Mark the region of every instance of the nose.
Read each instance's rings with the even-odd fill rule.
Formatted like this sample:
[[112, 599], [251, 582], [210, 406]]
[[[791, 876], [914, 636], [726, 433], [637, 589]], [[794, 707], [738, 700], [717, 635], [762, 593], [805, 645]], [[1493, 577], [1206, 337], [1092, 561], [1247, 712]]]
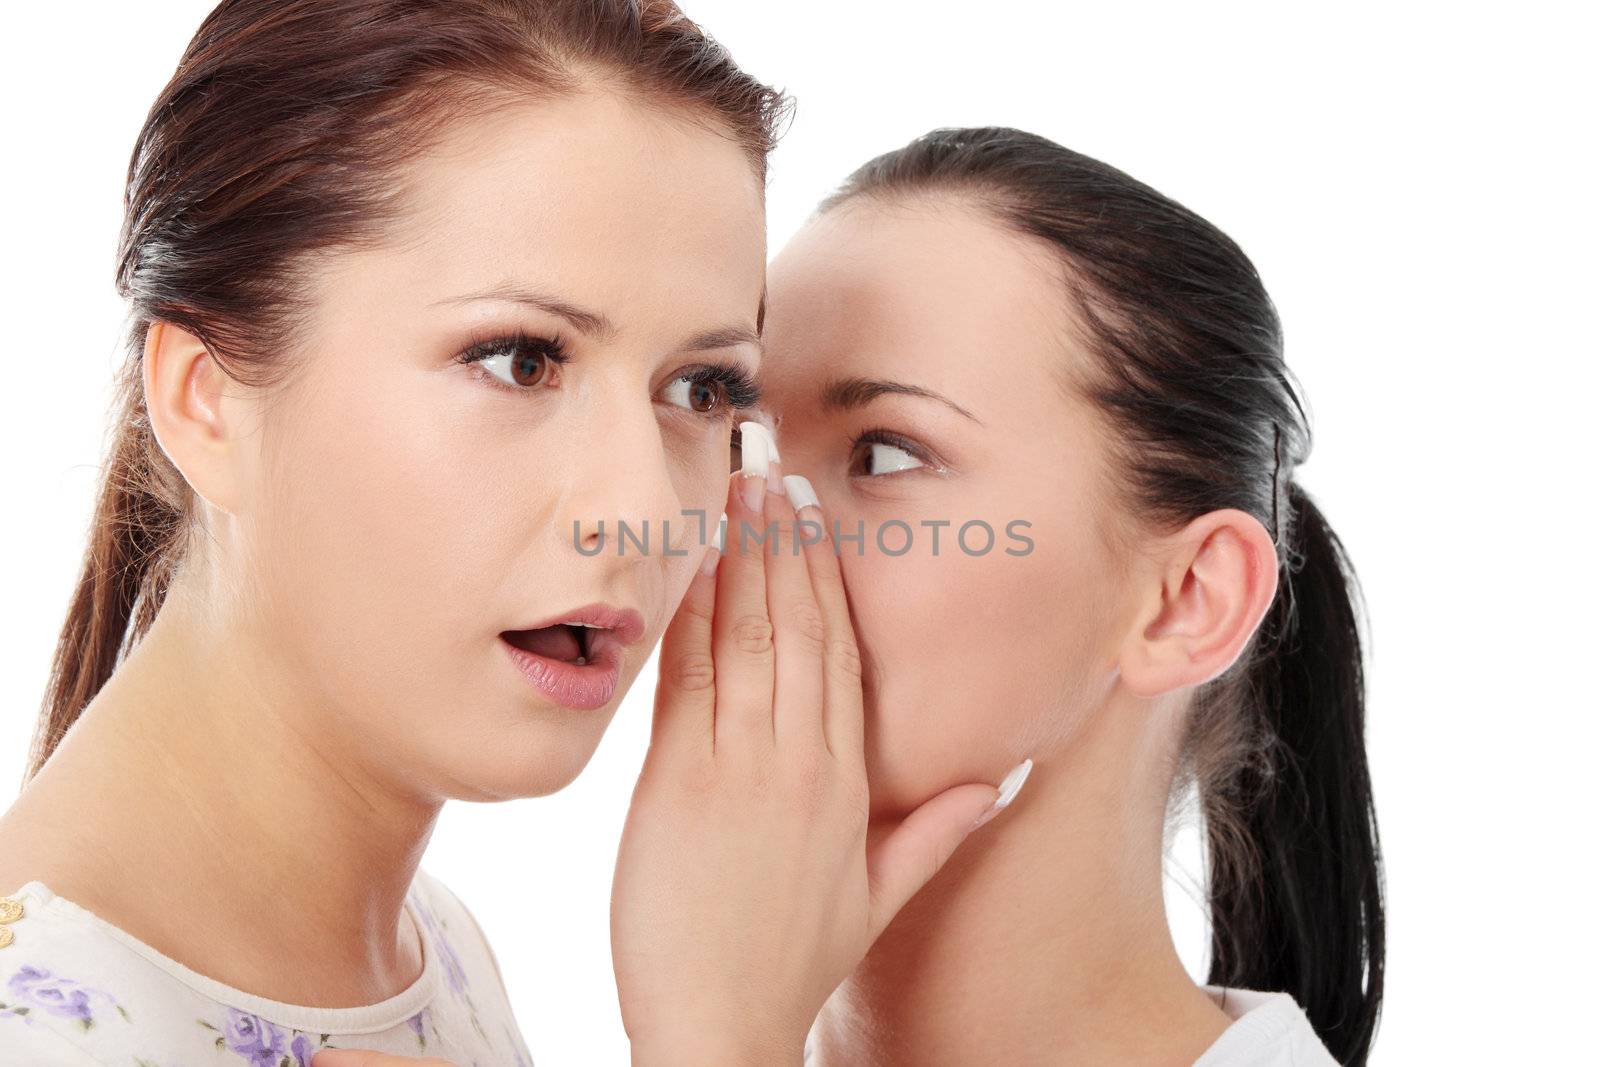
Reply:
[[598, 401], [584, 415], [584, 426], [576, 431], [575, 466], [563, 476], [568, 486], [562, 518], [563, 536], [571, 553], [584, 558], [605, 557], [662, 558], [669, 549], [678, 554], [694, 535], [694, 516], [685, 517], [662, 432], [652, 401], [633, 390], [612, 389], [595, 395]]

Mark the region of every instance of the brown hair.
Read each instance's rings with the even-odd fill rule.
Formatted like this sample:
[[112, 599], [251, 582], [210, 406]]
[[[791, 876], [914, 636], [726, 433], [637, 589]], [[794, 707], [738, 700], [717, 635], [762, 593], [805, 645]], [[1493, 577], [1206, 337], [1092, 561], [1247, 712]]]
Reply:
[[761, 177], [791, 100], [741, 71], [729, 54], [668, 0], [224, 0], [204, 20], [148, 115], [130, 157], [116, 270], [117, 291], [129, 301], [126, 356], [117, 378], [111, 443], [81, 572], [59, 638], [23, 782], [29, 781], [154, 619], [182, 557], [193, 516], [190, 490], [152, 435], [143, 393], [142, 354], [150, 323], [168, 321], [196, 335], [231, 378], [257, 385], [270, 385], [288, 370], [278, 353], [291, 349], [307, 308], [296, 274], [308, 253], [377, 240], [402, 205], [394, 175], [456, 123], [528, 95], [549, 97], [600, 82], [631, 93], [645, 106], [676, 107], [744, 147]]

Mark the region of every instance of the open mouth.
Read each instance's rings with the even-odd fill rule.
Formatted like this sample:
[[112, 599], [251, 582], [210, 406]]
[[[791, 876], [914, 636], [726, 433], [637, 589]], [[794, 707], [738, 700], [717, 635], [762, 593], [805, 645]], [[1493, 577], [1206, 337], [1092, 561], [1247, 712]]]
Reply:
[[639, 611], [598, 602], [569, 610], [554, 621], [537, 627], [500, 631], [500, 640], [512, 663], [525, 679], [552, 702], [575, 709], [594, 709], [606, 706], [616, 695], [626, 657], [625, 650], [643, 640], [645, 624]]
[[590, 664], [592, 657], [593, 635], [598, 628], [582, 625], [561, 623], [530, 630], [505, 631], [503, 637], [515, 647], [547, 658], [580, 666]]

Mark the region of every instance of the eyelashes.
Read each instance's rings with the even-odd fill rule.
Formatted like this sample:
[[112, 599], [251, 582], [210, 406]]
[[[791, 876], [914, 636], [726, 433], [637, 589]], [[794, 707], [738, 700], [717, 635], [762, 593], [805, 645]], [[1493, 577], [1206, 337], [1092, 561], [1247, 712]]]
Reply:
[[[716, 405], [710, 410], [685, 409], [687, 414], [707, 419], [720, 419], [757, 405], [762, 397], [759, 383], [751, 373], [738, 363], [717, 362], [697, 365], [686, 369], [675, 377], [670, 384], [686, 382], [692, 387], [709, 384], [717, 388]], [[545, 336], [531, 334], [519, 328], [504, 333], [474, 340], [454, 359], [461, 364], [481, 364], [509, 353], [512, 367], [521, 368], [529, 357], [545, 361], [552, 367], [565, 366], [573, 360], [560, 334]], [[492, 387], [511, 393], [536, 393], [548, 377], [550, 367], [541, 367], [531, 382], [520, 384], [507, 379], [483, 366], [482, 375]]]
[[[528, 333], [519, 328], [506, 333], [475, 340], [454, 358], [461, 364], [478, 364], [506, 353], [510, 354], [514, 363], [530, 355], [537, 356], [556, 366], [561, 366], [570, 362], [571, 358], [560, 335], [540, 336]], [[534, 384], [522, 385], [507, 381], [483, 367], [484, 375], [491, 384], [512, 392], [533, 392], [536, 384], [545, 380], [542, 372]]]
[[900, 451], [916, 461], [915, 465], [898, 466], [894, 469], [882, 472], [859, 471], [859, 475], [865, 477], [883, 477], [912, 470], [923, 469], [942, 472], [946, 467], [943, 461], [924, 446], [892, 430], [880, 426], [867, 429], [846, 442], [846, 455], [850, 457], [849, 474], [858, 475], [856, 459], [858, 453], [865, 447], [880, 445]]
[[722, 386], [730, 410], [745, 410], [757, 406], [761, 399], [761, 391], [757, 380], [741, 365], [729, 363], [702, 364], [681, 376], [694, 383], [716, 383]]
[[[843, 453], [846, 457], [846, 473], [852, 478], [881, 479], [894, 475], [904, 475], [920, 470], [927, 473], [942, 474], [948, 473], [950, 468], [939, 456], [923, 445], [884, 427], [873, 427], [855, 436], [845, 436], [842, 441]], [[910, 462], [903, 463], [888, 459], [892, 466], [888, 470], [862, 469], [866, 467], [877, 467], [880, 448], [902, 453]], [[736, 425], [732, 431], [730, 443], [733, 451], [742, 453], [742, 434]], [[731, 470], [737, 470], [739, 466], [738, 456], [734, 456]]]
[[[894, 431], [878, 425], [853, 436], [846, 436], [842, 441], [844, 454], [848, 458], [847, 471], [853, 477], [881, 477], [917, 470], [944, 473], [950, 469], [943, 459], [926, 447]], [[883, 472], [858, 470], [857, 458], [864, 446], [869, 449], [876, 444], [897, 450], [914, 460], [915, 464], [904, 464]], [[733, 449], [742, 449], [742, 437], [739, 427], [734, 426], [730, 442]], [[735, 461], [734, 470], [739, 465]]]

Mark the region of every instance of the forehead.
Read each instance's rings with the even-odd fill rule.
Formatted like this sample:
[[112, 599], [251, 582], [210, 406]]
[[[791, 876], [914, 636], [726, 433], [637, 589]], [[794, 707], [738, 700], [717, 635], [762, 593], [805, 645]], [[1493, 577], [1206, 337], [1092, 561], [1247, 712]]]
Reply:
[[855, 375], [895, 378], [937, 389], [973, 410], [1010, 401], [988, 385], [974, 391], [974, 378], [1012, 381], [1019, 390], [1037, 391], [1055, 380], [1053, 369], [1070, 357], [1071, 326], [1060, 264], [1046, 249], [1010, 232], [978, 210], [946, 196], [887, 202], [852, 200], [810, 222], [775, 258], [770, 269], [765, 376], [773, 405], [806, 403], [805, 392], [830, 376]]
[[394, 291], [434, 290], [453, 293], [500, 282], [534, 282], [577, 303], [603, 308], [626, 330], [630, 311], [673, 305], [679, 314], [727, 314], [730, 304], [752, 317], [764, 275], [765, 237], [762, 183], [746, 153], [734, 140], [672, 108], [643, 106], [625, 93], [597, 90], [506, 105], [453, 127], [440, 144], [406, 166], [400, 176], [403, 209], [380, 261], [360, 264], [370, 288]]

